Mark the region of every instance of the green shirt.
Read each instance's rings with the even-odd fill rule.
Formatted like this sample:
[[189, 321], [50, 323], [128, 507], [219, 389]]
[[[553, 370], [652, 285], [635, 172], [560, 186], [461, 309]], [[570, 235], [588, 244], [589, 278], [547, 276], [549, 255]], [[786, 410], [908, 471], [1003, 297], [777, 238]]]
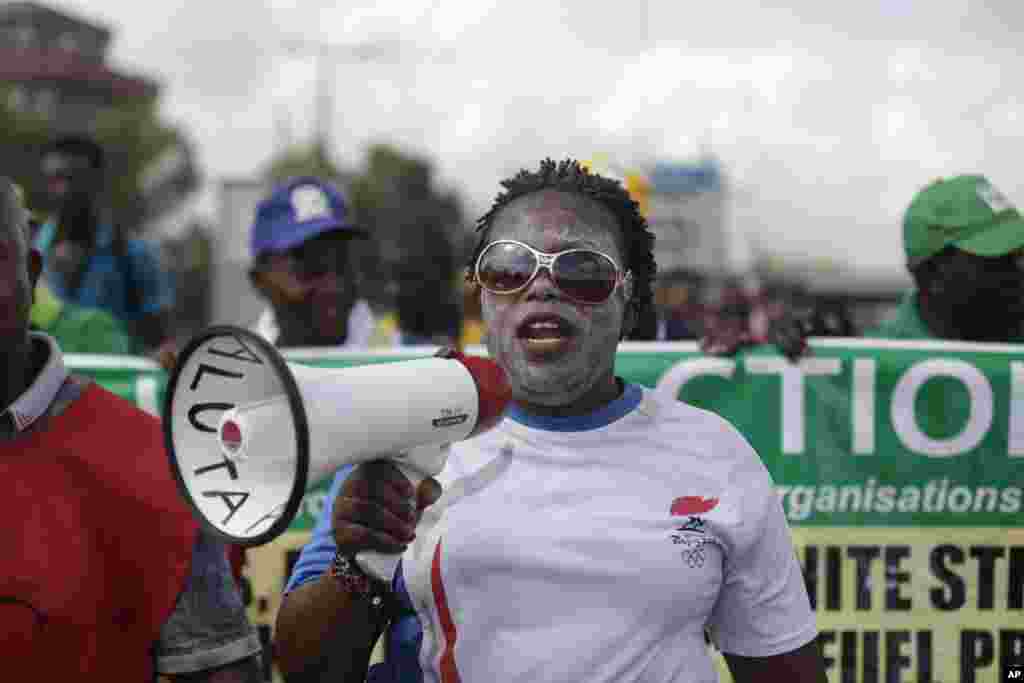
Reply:
[[120, 323], [109, 314], [101, 310], [64, 303], [59, 315], [46, 326], [37, 329], [55, 338], [64, 353], [129, 354], [134, 352], [132, 340]]
[[135, 342], [121, 322], [108, 313], [100, 309], [85, 307], [63, 301], [52, 293], [43, 282], [36, 285], [34, 300], [30, 314], [31, 328], [49, 335], [55, 339], [64, 353], [131, 354], [138, 352]]
[[[927, 326], [918, 313], [916, 290], [910, 290], [904, 296], [893, 318], [882, 323], [873, 330], [865, 332], [863, 336], [867, 338], [906, 339], [940, 339]], [[1024, 342], [1024, 338], [1006, 339], [1004, 343], [1019, 343]]]
[[916, 290], [910, 290], [904, 296], [893, 318], [881, 323], [876, 329], [865, 332], [863, 336], [869, 338], [912, 339], [937, 339], [918, 314], [916, 298]]

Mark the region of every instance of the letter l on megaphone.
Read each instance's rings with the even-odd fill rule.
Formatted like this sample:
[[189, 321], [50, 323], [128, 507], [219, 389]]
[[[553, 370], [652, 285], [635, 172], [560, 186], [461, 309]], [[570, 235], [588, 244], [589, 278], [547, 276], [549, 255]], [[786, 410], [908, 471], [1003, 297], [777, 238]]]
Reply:
[[[258, 335], [237, 326], [213, 326], [199, 333], [186, 344], [170, 377], [163, 409], [163, 427], [169, 459], [181, 492], [204, 529], [226, 542], [246, 546], [264, 545], [285, 532], [296, 516], [306, 490], [332, 476], [340, 467], [389, 457], [414, 485], [444, 469], [448, 444], [476, 435], [498, 423], [511, 394], [504, 372], [492, 360], [458, 354], [453, 358], [423, 358], [339, 368], [319, 368], [285, 361], [278, 351]], [[366, 571], [390, 581], [400, 555], [361, 553], [356, 559]]]

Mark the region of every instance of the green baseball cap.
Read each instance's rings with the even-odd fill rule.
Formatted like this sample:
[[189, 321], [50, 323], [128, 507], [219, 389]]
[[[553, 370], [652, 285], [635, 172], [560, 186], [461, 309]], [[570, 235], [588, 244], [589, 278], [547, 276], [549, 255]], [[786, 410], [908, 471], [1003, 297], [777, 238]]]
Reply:
[[934, 181], [915, 196], [905, 213], [903, 222], [904, 244], [909, 267], [914, 267], [950, 245], [968, 253], [988, 257], [1002, 256], [1024, 247], [1024, 220], [1014, 206], [985, 177], [978, 175], [962, 175]]

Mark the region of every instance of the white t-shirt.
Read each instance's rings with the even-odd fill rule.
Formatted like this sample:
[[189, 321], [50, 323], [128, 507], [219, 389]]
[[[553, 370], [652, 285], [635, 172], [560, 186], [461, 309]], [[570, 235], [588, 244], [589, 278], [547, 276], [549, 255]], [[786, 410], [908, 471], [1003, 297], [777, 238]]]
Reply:
[[718, 679], [703, 635], [707, 626], [721, 651], [742, 656], [770, 656], [792, 651], [816, 638], [816, 625], [784, 515], [767, 470], [746, 440], [720, 416], [628, 384], [624, 396], [596, 413], [579, 418], [538, 418], [511, 409], [499, 427], [453, 447], [440, 479], [444, 496], [424, 513], [415, 539], [403, 556], [403, 579], [423, 630], [420, 664], [426, 681], [489, 681], [543, 683], [711, 682]]

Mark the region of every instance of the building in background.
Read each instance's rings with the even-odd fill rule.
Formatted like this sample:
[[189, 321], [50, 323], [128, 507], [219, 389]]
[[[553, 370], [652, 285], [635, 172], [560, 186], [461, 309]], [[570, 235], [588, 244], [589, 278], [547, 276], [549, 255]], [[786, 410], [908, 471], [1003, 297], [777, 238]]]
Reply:
[[738, 198], [722, 164], [707, 151], [696, 158], [676, 161], [661, 160], [629, 167], [598, 154], [584, 164], [593, 171], [622, 181], [643, 212], [656, 239], [654, 251], [659, 270], [655, 290], [659, 339], [683, 339], [699, 336], [709, 317], [736, 304], [776, 315], [784, 310], [815, 309], [845, 317], [855, 331], [870, 328], [889, 315], [911, 283], [905, 272], [862, 268], [839, 262], [826, 263], [765, 251], [763, 244], [755, 250], [747, 237], [749, 217], [737, 209]]
[[[160, 85], [147, 77], [114, 69], [108, 62], [112, 32], [108, 28], [34, 2], [8, 2], [0, 4], [0, 80], [5, 86], [6, 105], [13, 111], [35, 116], [44, 120], [51, 134], [93, 134], [101, 114], [115, 107], [122, 108], [153, 103], [159, 95]], [[183, 140], [179, 140], [142, 170], [141, 187], [142, 201], [136, 212], [140, 231], [145, 232], [145, 225], [179, 209], [186, 198], [198, 188], [199, 178], [192, 150]]]
[[256, 293], [248, 277], [248, 269], [251, 263], [249, 234], [258, 203], [268, 195], [274, 183], [261, 177], [248, 178], [222, 179], [217, 183], [218, 211], [216, 219], [217, 229], [213, 235], [212, 251], [213, 255], [213, 275], [210, 313], [212, 322], [248, 326], [254, 324], [266, 304]]
[[694, 161], [684, 162], [657, 162], [647, 172], [649, 191], [647, 220], [656, 237], [655, 258], [661, 271], [667, 273], [680, 271], [722, 274], [731, 271], [733, 266], [727, 243], [726, 224], [727, 196], [724, 173], [715, 159], [709, 156]]
[[35, 144], [63, 134], [82, 134], [96, 137], [106, 148], [112, 169], [111, 180], [115, 219], [130, 232], [145, 236], [164, 245], [168, 265], [185, 294], [175, 318], [198, 321], [208, 315], [209, 308], [200, 285], [210, 280], [193, 269], [209, 259], [188, 259], [188, 269], [177, 256], [202, 252], [204, 240], [192, 205], [201, 181], [192, 150], [185, 137], [161, 126], [154, 116], [161, 87], [151, 78], [115, 69], [108, 61], [113, 32], [106, 27], [35, 2], [0, 2], [0, 97], [6, 110], [35, 126], [34, 142], [5, 145], [5, 169], [36, 169], [38, 162]]
[[146, 99], [156, 97], [159, 89], [156, 83], [144, 77], [112, 70], [106, 60], [112, 34], [109, 29], [33, 2], [10, 2], [0, 4], [0, 80], [12, 87], [8, 90], [9, 105], [18, 111], [31, 112], [47, 119], [54, 130], [61, 132], [83, 132], [90, 128], [101, 109], [127, 99]]

